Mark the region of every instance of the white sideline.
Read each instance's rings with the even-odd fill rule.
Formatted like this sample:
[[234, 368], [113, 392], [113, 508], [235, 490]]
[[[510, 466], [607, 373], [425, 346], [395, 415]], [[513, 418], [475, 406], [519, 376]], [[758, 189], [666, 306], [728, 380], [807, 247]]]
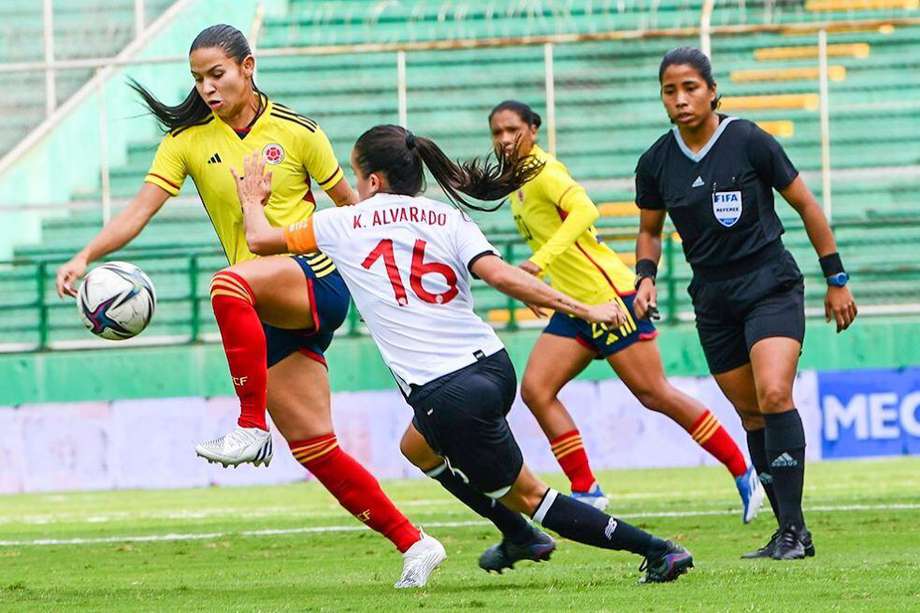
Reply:
[[[234, 536], [257, 537], [317, 533], [362, 531], [369, 529], [363, 525], [354, 524], [282, 529], [266, 529], [225, 532], [193, 533], [171, 533], [167, 534], [59, 539], [0, 540], [0, 547], [75, 545], [138, 542], [171, 542], [214, 539]], [[903, 511], [908, 510], [920, 510], [920, 503], [896, 503], [894, 504], [865, 504], [818, 506], [806, 508], [805, 512], [816, 513], [879, 510]], [[711, 510], [709, 511], [684, 511], [635, 513], [619, 516], [625, 519], [675, 517], [724, 516], [737, 515], [738, 510]], [[477, 520], [428, 522], [422, 527], [429, 528], [476, 527], [490, 525], [487, 521]]]

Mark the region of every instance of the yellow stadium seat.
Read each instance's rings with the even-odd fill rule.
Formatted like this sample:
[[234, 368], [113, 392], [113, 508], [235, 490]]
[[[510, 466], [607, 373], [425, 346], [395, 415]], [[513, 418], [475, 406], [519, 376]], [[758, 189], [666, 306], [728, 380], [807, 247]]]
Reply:
[[[760, 48], [754, 51], [754, 58], [759, 61], [775, 60], [808, 59], [818, 57], [818, 47], [815, 45], [805, 46], [773, 47]], [[866, 43], [842, 43], [828, 45], [827, 50], [829, 57], [845, 57], [864, 58], [870, 55], [870, 45]]]
[[617, 202], [607, 202], [597, 205], [602, 217], [631, 217], [639, 215], [639, 210], [635, 203], [630, 201], [621, 201]]
[[845, 32], [849, 33], [866, 32], [872, 33], [891, 34], [896, 30], [893, 24], [876, 24], [868, 25], [860, 23], [837, 22], [833, 23], [817, 22], [811, 25], [782, 28], [781, 34], [785, 36], [795, 36], [799, 37], [807, 33], [816, 33], [823, 28], [829, 33], [838, 33]]
[[790, 109], [817, 110], [819, 103], [819, 97], [817, 93], [791, 94], [727, 97], [722, 99], [721, 108], [728, 111], [751, 110]]
[[[766, 81], [818, 80], [819, 76], [819, 67], [809, 67], [781, 68], [736, 70], [731, 72], [730, 77], [733, 82], [740, 83]], [[843, 81], [846, 77], [846, 68], [840, 65], [828, 66], [828, 79], [835, 81]]]
[[905, 10], [914, 10], [920, 7], [920, 0], [807, 0], [805, 4], [806, 10], [818, 12], [870, 10], [902, 9]]
[[[505, 324], [510, 320], [510, 311], [507, 309], [492, 309], [487, 312], [487, 319], [488, 323]], [[515, 318], [518, 322], [527, 321], [534, 321], [538, 319], [536, 315], [528, 308], [524, 307], [514, 309]], [[547, 309], [547, 315], [552, 317], [553, 311]]]
[[789, 120], [777, 120], [773, 121], [762, 121], [756, 122], [758, 126], [768, 133], [775, 137], [788, 138], [794, 136], [794, 123]]

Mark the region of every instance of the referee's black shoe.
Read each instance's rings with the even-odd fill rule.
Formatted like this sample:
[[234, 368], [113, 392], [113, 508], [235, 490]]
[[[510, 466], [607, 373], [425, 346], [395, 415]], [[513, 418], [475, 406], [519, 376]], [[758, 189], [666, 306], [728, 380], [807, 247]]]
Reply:
[[537, 562], [548, 561], [556, 546], [554, 539], [547, 534], [533, 527], [533, 534], [531, 540], [522, 544], [516, 544], [506, 538], [500, 543], [489, 548], [479, 558], [479, 567], [488, 572], [502, 573], [504, 569], [513, 569], [515, 563], [524, 560], [529, 560]]
[[[741, 556], [742, 559], [757, 559], [774, 558], [774, 552], [776, 551], [783, 533], [781, 530], [777, 530], [771, 536], [767, 544], [756, 550], [746, 553]], [[815, 549], [811, 535], [807, 529], [803, 529], [799, 535], [799, 539], [802, 545], [803, 557], [815, 557]], [[780, 557], [774, 559], [797, 559], [799, 558]]]
[[814, 556], [815, 552], [810, 533], [804, 528], [800, 529], [794, 526], [787, 526], [781, 532], [771, 556], [775, 560], [791, 560], [802, 559], [808, 556]]

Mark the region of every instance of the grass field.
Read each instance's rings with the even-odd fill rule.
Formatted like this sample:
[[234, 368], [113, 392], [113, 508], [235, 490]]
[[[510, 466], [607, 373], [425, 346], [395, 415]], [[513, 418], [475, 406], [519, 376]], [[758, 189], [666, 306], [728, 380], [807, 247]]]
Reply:
[[[406, 513], [444, 543], [449, 557], [424, 590], [398, 591], [391, 588], [401, 569], [401, 558], [388, 542], [353, 521], [317, 483], [264, 488], [74, 493], [0, 497], [0, 610], [222, 610], [245, 611], [294, 610], [407, 610], [486, 609], [512, 611], [606, 610], [787, 611], [861, 610], [920, 611], [920, 458], [878, 461], [825, 463], [808, 466], [806, 504], [818, 557], [798, 562], [742, 561], [737, 555], [764, 542], [774, 527], [767, 513], [749, 526], [741, 526], [733, 486], [722, 470], [710, 468], [603, 472], [601, 480], [614, 496], [616, 514], [684, 544], [694, 553], [697, 567], [675, 584], [637, 586], [639, 557], [562, 542], [549, 564], [522, 563], [513, 572], [489, 576], [475, 565], [480, 552], [497, 539], [493, 530], [427, 480], [390, 482], [383, 484]], [[559, 476], [551, 475], [550, 482], [561, 487]]]

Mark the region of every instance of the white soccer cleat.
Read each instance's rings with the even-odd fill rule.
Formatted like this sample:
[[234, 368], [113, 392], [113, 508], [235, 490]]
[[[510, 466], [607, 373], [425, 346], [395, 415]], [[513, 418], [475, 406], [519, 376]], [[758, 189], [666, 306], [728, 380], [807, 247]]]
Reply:
[[421, 531], [421, 539], [415, 543], [403, 554], [404, 564], [402, 575], [394, 587], [398, 589], [424, 587], [430, 575], [446, 558], [446, 552], [442, 544], [436, 539]]
[[231, 466], [235, 467], [243, 463], [251, 463], [257, 467], [261, 465], [269, 466], [273, 455], [272, 441], [270, 432], [256, 428], [248, 428], [238, 427], [225, 436], [196, 445], [196, 454], [213, 463], [219, 463], [226, 467]]

